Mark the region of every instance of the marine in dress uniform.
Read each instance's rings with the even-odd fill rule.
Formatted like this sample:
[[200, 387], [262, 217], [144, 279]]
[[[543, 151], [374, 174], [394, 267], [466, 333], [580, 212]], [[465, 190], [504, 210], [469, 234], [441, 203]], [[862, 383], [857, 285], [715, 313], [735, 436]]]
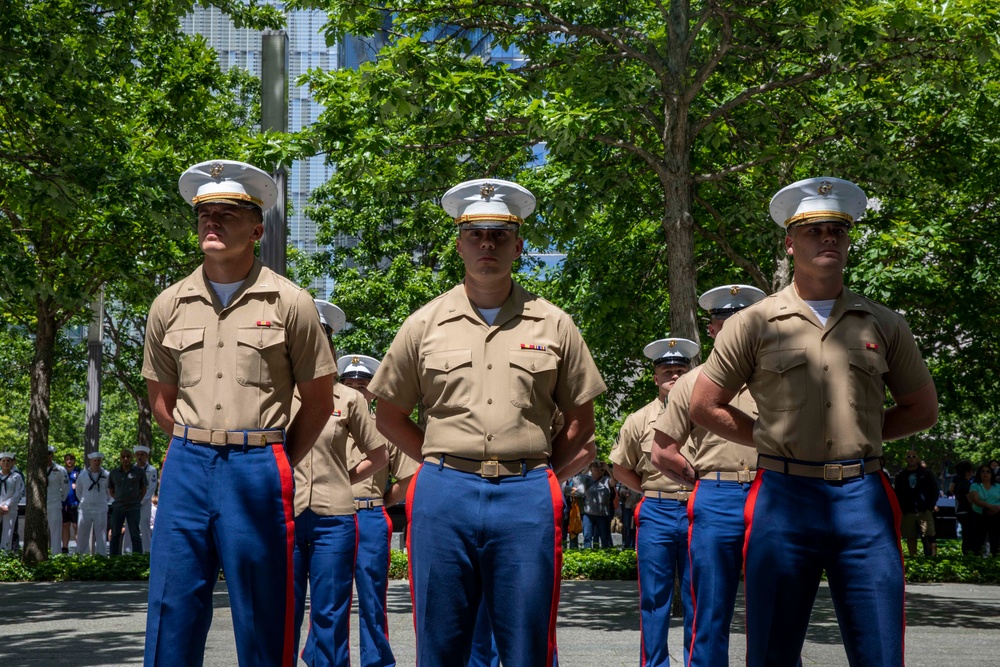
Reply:
[[[386, 447], [370, 416], [367, 402], [359, 392], [337, 382], [333, 387], [335, 407], [315, 445], [295, 468], [295, 600], [296, 654], [300, 645], [299, 632], [304, 617], [306, 593], [308, 583], [310, 608], [307, 637], [301, 655], [303, 661], [311, 667], [350, 667], [349, 624], [355, 563], [358, 544], [358, 527], [351, 487], [358, 477], [370, 475], [384, 468], [388, 459]], [[325, 301], [315, 300], [316, 306], [333, 350], [332, 336], [345, 326], [346, 320], [341, 308]], [[348, 441], [354, 439], [360, 452], [357, 462], [349, 464], [347, 455]]]
[[[689, 411], [691, 392], [700, 373], [700, 366], [681, 377], [671, 390], [665, 410], [655, 419], [652, 463], [659, 471], [695, 487], [687, 502], [688, 540], [692, 602], [694, 613], [689, 661], [687, 667], [725, 667], [729, 665], [729, 634], [737, 592], [743, 567], [744, 506], [756, 468], [756, 452], [753, 448], [728, 441], [690, 422]], [[764, 291], [746, 285], [725, 285], [708, 291], [699, 298], [699, 305], [710, 313], [709, 335], [714, 338], [732, 315], [765, 297]], [[733, 401], [733, 405], [748, 415], [756, 416], [756, 405], [744, 386]]]
[[140, 518], [139, 523], [142, 548], [144, 553], [149, 553], [151, 545], [152, 527], [152, 497], [157, 494], [159, 479], [157, 468], [149, 463], [150, 447], [139, 445], [132, 448], [135, 456], [135, 466], [144, 473], [146, 477], [147, 487], [140, 506]]
[[[410, 482], [419, 464], [388, 442], [389, 466], [352, 485], [358, 524], [358, 546], [354, 577], [358, 600], [360, 652], [361, 667], [392, 667], [397, 664], [390, 645], [386, 605], [391, 540], [393, 525], [386, 509], [404, 498]], [[346, 355], [338, 358], [338, 370], [343, 383], [361, 393], [367, 401], [373, 399], [367, 387], [381, 363], [376, 359], [365, 355]], [[351, 437], [348, 441], [348, 467], [352, 468], [361, 463], [363, 454]], [[373, 425], [375, 413], [369, 412]]]
[[67, 499], [70, 488], [68, 473], [64, 467], [53, 461], [55, 447], [49, 446], [47, 453], [46, 488], [46, 513], [49, 530], [50, 540], [49, 544], [51, 553], [56, 554], [61, 553], [62, 535], [63, 502]]
[[93, 452], [87, 455], [88, 462], [87, 469], [79, 474], [77, 480], [77, 495], [79, 499], [79, 521], [77, 533], [77, 552], [81, 554], [95, 554], [106, 556], [108, 551], [107, 546], [108, 488], [109, 472], [103, 468], [104, 455], [99, 452]]
[[683, 656], [686, 665], [690, 646], [693, 611], [691, 603], [688, 552], [688, 524], [687, 503], [693, 487], [665, 476], [652, 465], [653, 425], [679, 378], [688, 371], [699, 350], [697, 343], [683, 338], [667, 338], [648, 343], [643, 352], [654, 363], [654, 380], [658, 388], [658, 397], [626, 418], [609, 458], [614, 465], [613, 474], [616, 479], [644, 496], [635, 509], [636, 545], [640, 601], [640, 664], [651, 667], [670, 665], [667, 640], [672, 608], [675, 579], [679, 579], [684, 621]]
[[[213, 608], [212, 593], [221, 567], [225, 569], [240, 667], [292, 665], [294, 658], [294, 486], [292, 466], [306, 455], [333, 412], [333, 381], [336, 365], [310, 294], [264, 266], [254, 256], [254, 243], [263, 236], [262, 211], [275, 203], [278, 189], [267, 173], [241, 162], [217, 160], [192, 166], [179, 179], [181, 195], [196, 208], [203, 266], [159, 295], [150, 309], [143, 367], [156, 423], [172, 436], [160, 485], [157, 525], [153, 536], [145, 649], [145, 665], [201, 666]], [[303, 404], [292, 421], [291, 417], [293, 390], [299, 394]]]
[[[534, 197], [525, 188], [506, 181], [483, 179], [457, 185], [445, 194], [441, 204], [458, 225], [457, 250], [465, 265], [465, 281], [418, 310], [403, 323], [368, 389], [378, 398], [377, 421], [380, 431], [407, 455], [424, 461], [411, 484], [407, 501], [410, 565], [418, 664], [422, 667], [465, 666], [469, 660], [479, 604], [485, 602], [502, 663], [522, 667], [551, 667], [556, 651], [555, 626], [560, 582], [562, 497], [557, 476], [593, 438], [593, 399], [607, 389], [572, 318], [552, 304], [522, 289], [511, 277], [512, 265], [524, 249], [518, 227], [534, 208]], [[553, 439], [551, 426], [556, 408], [564, 413], [566, 426]], [[420, 403], [427, 423], [423, 430], [410, 420], [411, 410]]]
[[[843, 270], [848, 256], [850, 226], [866, 211], [867, 197], [855, 184], [837, 178], [825, 177], [801, 180], [779, 191], [771, 201], [771, 217], [786, 230], [785, 249], [795, 262], [792, 285], [733, 316], [717, 338], [713, 352], [697, 380], [691, 400], [691, 419], [730, 441], [758, 448], [758, 469], [746, 505], [745, 572], [748, 666], [780, 667], [797, 663], [822, 570], [826, 573], [850, 665], [903, 665], [903, 574], [899, 535], [899, 508], [880, 462], [883, 441], [900, 438], [931, 426], [937, 418], [937, 393], [907, 324], [900, 315], [843, 287]], [[760, 411], [756, 419], [729, 404], [746, 384]], [[884, 409], [886, 386], [896, 404]]]
[[12, 538], [18, 515], [18, 504], [24, 493], [24, 481], [20, 473], [13, 470], [14, 454], [10, 452], [1, 452], [0, 457], [0, 551], [7, 551], [12, 550], [13, 544]]

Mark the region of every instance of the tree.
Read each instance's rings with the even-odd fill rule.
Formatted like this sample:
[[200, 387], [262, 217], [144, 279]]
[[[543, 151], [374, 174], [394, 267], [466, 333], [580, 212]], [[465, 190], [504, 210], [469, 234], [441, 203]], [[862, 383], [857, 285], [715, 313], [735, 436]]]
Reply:
[[[179, 17], [191, 8], [192, 2], [157, 3], [149, 0], [79, 3], [68, 0], [21, 1], [7, 4], [0, 25], [0, 212], [6, 223], [0, 231], [0, 252], [5, 258], [0, 285], [6, 315], [33, 334], [27, 469], [28, 501], [24, 558], [31, 563], [45, 558], [44, 459], [49, 436], [54, 347], [58, 331], [77, 317], [104, 284], [119, 278], [141, 275], [138, 268], [151, 247], [190, 233], [189, 215], [175, 191], [176, 177], [186, 165], [217, 152], [235, 155], [242, 113], [204, 40], [185, 36], [179, 30]], [[254, 25], [279, 25], [278, 12], [229, 0], [213, 3]]]

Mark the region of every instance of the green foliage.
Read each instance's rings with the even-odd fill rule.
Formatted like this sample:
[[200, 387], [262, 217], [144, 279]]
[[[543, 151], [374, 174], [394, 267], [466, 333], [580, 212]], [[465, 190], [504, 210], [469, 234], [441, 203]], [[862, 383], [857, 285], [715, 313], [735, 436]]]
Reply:
[[388, 575], [390, 579], [409, 579], [408, 562], [408, 557], [406, 552], [398, 550], [391, 550], [390, 555], [390, 565]]
[[32, 580], [37, 581], [129, 581], [147, 580], [149, 575], [149, 554], [126, 554], [114, 557], [91, 555], [56, 555], [31, 567], [24, 565], [18, 556], [4, 551], [0, 556], [0, 582]]
[[634, 580], [638, 578], [636, 555], [634, 550], [613, 549], [582, 549], [564, 550], [563, 555], [562, 579], [617, 580]]
[[938, 555], [932, 558], [924, 556], [906, 557], [904, 561], [904, 571], [907, 582], [916, 583], [937, 582], [992, 584], [1000, 584], [1000, 557], [984, 558], [977, 556], [962, 555], [959, 540], [943, 540], [938, 542]]

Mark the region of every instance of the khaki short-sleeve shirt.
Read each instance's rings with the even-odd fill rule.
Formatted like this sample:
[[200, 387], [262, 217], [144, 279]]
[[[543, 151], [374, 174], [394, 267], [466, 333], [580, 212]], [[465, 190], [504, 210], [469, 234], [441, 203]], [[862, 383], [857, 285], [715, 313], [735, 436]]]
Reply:
[[[658, 398], [639, 410], [629, 415], [623, 423], [617, 440], [609, 457], [612, 463], [640, 474], [643, 491], [654, 491], [667, 492], [690, 491], [693, 487], [680, 484], [665, 476], [651, 464], [654, 433], [652, 427], [663, 408], [663, 402]], [[681, 448], [681, 454], [690, 460], [690, 454], [686, 445]]]
[[375, 450], [384, 443], [370, 417], [366, 398], [357, 391], [338, 382], [334, 387], [335, 408], [312, 449], [295, 468], [295, 511], [296, 517], [308, 508], [322, 517], [354, 514], [355, 510], [349, 475], [350, 466], [347, 459], [348, 438], [353, 438], [361, 452], [366, 453]]
[[287, 428], [295, 384], [335, 373], [337, 368], [314, 304], [308, 292], [265, 267], [257, 260], [245, 281], [225, 308], [205, 278], [203, 266], [162, 292], [154, 301], [148, 317], [142, 374], [146, 378], [179, 388], [173, 415], [175, 423], [203, 429], [248, 430]]
[[502, 306], [492, 326], [487, 324], [468, 298], [461, 284], [419, 309], [404, 322], [368, 388], [373, 394], [408, 412], [420, 401], [426, 421], [423, 455], [449, 454], [476, 460], [508, 460], [551, 456], [552, 421], [556, 408], [565, 411], [588, 402], [607, 389], [587, 347], [571, 318], [556, 306], [528, 292], [514, 282], [511, 295]]
[[[679, 378], [670, 391], [666, 407], [654, 421], [653, 430], [662, 432], [683, 446], [687, 442], [691, 466], [700, 474], [710, 472], [733, 472], [756, 469], [757, 452], [752, 448], [729, 441], [693, 423], [689, 415], [690, 401], [694, 385], [701, 372], [700, 366]], [[747, 388], [743, 387], [729, 404], [753, 418], [757, 418], [757, 407]]]
[[886, 386], [896, 397], [913, 392], [931, 383], [931, 377], [903, 316], [844, 288], [823, 328], [808, 305], [797, 294], [793, 285], [735, 314], [721, 331], [702, 372], [720, 386], [736, 392], [746, 383], [760, 411], [754, 427], [754, 441], [760, 454], [817, 462], [849, 460], [882, 456], [882, 430]]
[[[371, 476], [359, 481], [352, 486], [352, 493], [354, 498], [383, 498], [388, 488], [390, 477], [396, 481], [406, 480], [415, 474], [420, 464], [387, 441], [389, 456], [389, 464]], [[348, 464], [350, 470], [362, 461], [362, 454], [352, 441], [348, 443]]]

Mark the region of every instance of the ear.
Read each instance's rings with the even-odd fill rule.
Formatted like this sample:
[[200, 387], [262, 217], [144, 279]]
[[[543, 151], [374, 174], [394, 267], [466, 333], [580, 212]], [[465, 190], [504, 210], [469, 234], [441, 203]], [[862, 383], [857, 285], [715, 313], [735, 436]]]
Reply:
[[794, 249], [792, 237], [790, 235], [786, 235], [784, 242], [785, 247], [787, 255], [792, 256], [794, 255]]
[[456, 251], [461, 258], [462, 254], [461, 231], [459, 232], [455, 239], [455, 243]]
[[516, 240], [516, 249], [514, 259], [518, 259], [523, 253], [524, 241], [523, 237], [518, 236]]

